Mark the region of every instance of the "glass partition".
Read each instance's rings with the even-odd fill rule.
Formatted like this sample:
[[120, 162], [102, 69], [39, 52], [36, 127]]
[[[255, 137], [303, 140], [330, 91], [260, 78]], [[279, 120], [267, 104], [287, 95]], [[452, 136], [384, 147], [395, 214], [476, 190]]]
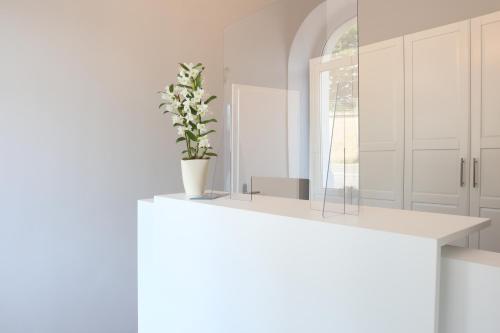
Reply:
[[232, 24], [225, 29], [224, 39], [225, 105], [229, 118], [230, 138], [227, 142], [226, 155], [230, 161], [226, 167], [229, 181], [225, 184], [233, 199], [252, 200], [259, 196], [283, 197], [310, 201], [310, 207], [320, 212], [351, 213], [357, 210], [349, 207], [357, 204], [359, 174], [357, 83], [357, 56], [358, 52], [357, 19], [357, 1], [351, 0], [322, 1], [314, 0], [279, 0], [272, 3], [259, 11]]
[[359, 152], [358, 127], [359, 121], [357, 89], [358, 82], [357, 77], [358, 68], [356, 50], [351, 50], [341, 55], [332, 56], [325, 56], [311, 61], [311, 110], [318, 110], [311, 115], [311, 133], [313, 158], [311, 165], [311, 186], [310, 190], [311, 206], [315, 209], [321, 209], [324, 214], [331, 213], [356, 213], [357, 209], [359, 188]]

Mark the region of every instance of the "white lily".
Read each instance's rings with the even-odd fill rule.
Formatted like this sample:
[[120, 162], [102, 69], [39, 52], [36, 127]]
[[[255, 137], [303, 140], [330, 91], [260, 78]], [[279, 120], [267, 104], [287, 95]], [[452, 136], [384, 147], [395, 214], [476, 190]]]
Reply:
[[166, 104], [165, 107], [166, 111], [171, 112], [175, 109], [174, 108], [172, 104]]
[[184, 98], [186, 98], [189, 93], [188, 89], [186, 88], [181, 88], [179, 91], [179, 95], [183, 97]]
[[172, 118], [172, 122], [174, 125], [177, 124], [182, 124], [182, 118], [177, 115], [173, 115]]
[[181, 103], [177, 100], [175, 99], [171, 104], [174, 109], [177, 110], [181, 105]]
[[207, 137], [205, 137], [201, 139], [199, 143], [199, 147], [202, 148], [209, 148], [210, 146], [210, 145], [209, 141]]
[[185, 99], [185, 100], [182, 104], [184, 111], [184, 112], [189, 113], [191, 112], [191, 101], [189, 99]]
[[198, 102], [196, 103], [201, 103], [202, 99], [204, 95], [204, 90], [200, 88], [193, 92], [194, 99]]
[[197, 128], [200, 132], [200, 134], [205, 134], [208, 130], [206, 125], [204, 124], [198, 123], [197, 126]]
[[169, 92], [161, 92], [161, 99], [166, 101], [169, 102], [173, 100], [174, 96]]
[[182, 136], [181, 137], [185, 136], [185, 134], [186, 128], [184, 127], [178, 127], [177, 130], [178, 136]]
[[197, 109], [199, 113], [201, 116], [205, 116], [207, 113], [208, 109], [208, 105], [203, 103], [199, 104]]
[[191, 83], [190, 80], [190, 76], [186, 77], [182, 75], [182, 76], [178, 78], [178, 83], [182, 85], [189, 85]]
[[[204, 67], [201, 65], [195, 65], [192, 63], [183, 63], [177, 77], [177, 84], [167, 86], [161, 94], [162, 104], [162, 108], [172, 113], [171, 122], [177, 129], [177, 133], [180, 137], [185, 139], [187, 147], [193, 147], [201, 149], [186, 149], [184, 158], [189, 159], [197, 159], [208, 158], [216, 154], [207, 150], [211, 148], [207, 133], [211, 132], [209, 126], [206, 122], [209, 118], [203, 118], [210, 113], [208, 105], [205, 102], [205, 97], [207, 93], [203, 88], [203, 75]], [[186, 136], [188, 130], [190, 137]], [[176, 140], [179, 143], [184, 140]]]
[[190, 113], [192, 112], [187, 112], [184, 118], [189, 122], [194, 122], [195, 118], [193, 117], [195, 116]]
[[193, 70], [190, 70], [189, 74], [188, 74], [190, 78], [194, 78], [193, 79], [197, 77], [200, 72], [198, 71], [200, 70], [195, 69], [191, 69]]

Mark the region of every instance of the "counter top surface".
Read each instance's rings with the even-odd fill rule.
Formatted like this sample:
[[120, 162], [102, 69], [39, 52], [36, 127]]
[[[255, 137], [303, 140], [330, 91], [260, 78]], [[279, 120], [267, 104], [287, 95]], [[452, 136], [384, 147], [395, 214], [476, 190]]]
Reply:
[[493, 252], [474, 249], [465, 248], [453, 246], [443, 246], [442, 256], [445, 258], [464, 261], [472, 263], [495, 267], [500, 268], [500, 253]]
[[309, 201], [274, 197], [254, 196], [252, 201], [232, 200], [228, 197], [223, 197], [213, 200], [187, 200], [184, 194], [157, 195], [154, 200], [180, 200], [195, 205], [208, 205], [288, 217], [302, 220], [348, 226], [425, 238], [436, 240], [440, 246], [464, 238], [468, 234], [488, 227], [491, 222], [488, 218], [483, 218], [442, 214], [363, 206], [359, 206], [359, 215], [332, 214], [324, 218], [320, 211], [312, 210]]

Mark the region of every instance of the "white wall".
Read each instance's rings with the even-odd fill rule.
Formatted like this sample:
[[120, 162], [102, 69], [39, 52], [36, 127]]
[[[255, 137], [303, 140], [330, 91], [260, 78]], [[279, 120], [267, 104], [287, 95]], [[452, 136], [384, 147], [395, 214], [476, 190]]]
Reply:
[[[292, 89], [288, 107], [291, 108], [297, 105], [299, 93], [305, 94], [297, 89], [304, 87], [289, 86], [289, 78], [290, 74], [297, 76], [294, 67], [290, 68], [289, 60], [291, 48], [297, 32], [310, 12], [320, 4], [322, 0], [279, 0], [257, 12], [233, 23], [225, 29], [224, 59], [225, 73], [225, 104], [231, 104], [232, 84], [248, 85], [286, 90]], [[300, 150], [300, 157], [307, 156], [307, 147], [297, 145], [309, 134], [292, 127], [287, 127], [285, 122], [279, 132], [289, 132], [288, 136], [289, 140], [288, 144], [290, 155], [288, 176], [296, 178], [308, 178], [308, 158], [300, 160], [295, 152]], [[326, 26], [326, 13], [322, 13], [320, 25]], [[302, 77], [308, 89], [308, 71]], [[249, 170], [249, 174], [257, 175], [259, 170]], [[249, 159], [258, 159], [257, 154], [250, 154]], [[308, 57], [306, 59], [301, 67], [308, 67]], [[255, 110], [255, 112], [267, 112], [267, 110]], [[272, 143], [271, 138], [265, 138], [268, 142]], [[269, 150], [278, 150], [277, 146]], [[260, 176], [271, 176], [271, 173]], [[301, 167], [302, 172], [298, 172]]]
[[[201, 61], [207, 65], [207, 88], [222, 98], [223, 48], [223, 27], [243, 13], [254, 10], [267, 0], [240, 1], [220, 0], [203, 1], [189, 0], [88, 0], [70, 1], [2, 0], [0, 6], [0, 177], [0, 333], [79, 333], [124, 333], [136, 331], [136, 200], [159, 193], [180, 191], [179, 148], [174, 145], [174, 131], [170, 126], [170, 120], [160, 115], [156, 92], [175, 77], [178, 61]], [[213, 109], [217, 114], [222, 104], [220, 100]]]
[[225, 30], [224, 61], [226, 73], [226, 99], [230, 100], [232, 83], [283, 89], [287, 89], [288, 61], [289, 53], [292, 42], [298, 29], [308, 14], [322, 1], [318, 0], [278, 0], [260, 10], [229, 25]]

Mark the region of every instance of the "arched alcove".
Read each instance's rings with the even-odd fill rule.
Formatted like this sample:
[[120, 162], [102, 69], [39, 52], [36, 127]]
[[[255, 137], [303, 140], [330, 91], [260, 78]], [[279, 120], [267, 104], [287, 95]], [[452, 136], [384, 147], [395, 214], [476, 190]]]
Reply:
[[357, 35], [358, 31], [357, 21], [357, 17], [354, 17], [338, 27], [332, 32], [327, 41], [324, 47], [322, 54], [323, 56], [332, 55], [336, 55], [348, 52], [352, 53], [356, 53], [358, 45], [358, 39]]
[[288, 62], [288, 132], [289, 158], [289, 178], [309, 178], [309, 61], [323, 55], [329, 40], [335, 39], [335, 33], [350, 22], [355, 22], [357, 13], [357, 2], [352, 0], [344, 0], [338, 1], [328, 0], [323, 2], [310, 12], [300, 26], [295, 35], [290, 50]]

